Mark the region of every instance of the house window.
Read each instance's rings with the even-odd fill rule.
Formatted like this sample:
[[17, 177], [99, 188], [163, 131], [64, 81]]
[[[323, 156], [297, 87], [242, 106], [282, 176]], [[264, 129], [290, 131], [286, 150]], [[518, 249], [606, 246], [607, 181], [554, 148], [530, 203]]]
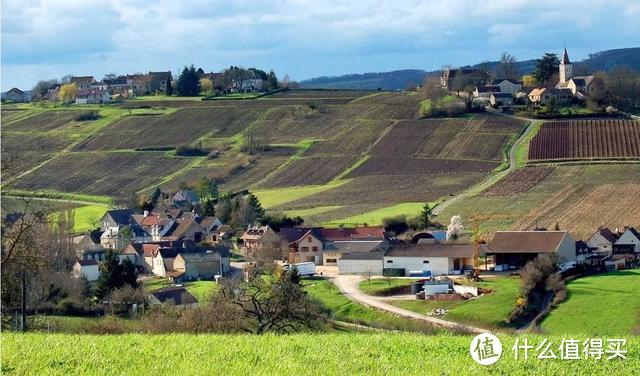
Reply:
[[314, 246], [315, 247], [312, 247], [313, 252], [318, 252], [318, 247]]
[[308, 252], [309, 248], [308, 250], [308, 247], [301, 247], [301, 251], [304, 252]]
[[423, 260], [423, 264], [429, 264], [429, 260]]
[[308, 239], [308, 243], [311, 243], [312, 242], [312, 238], [310, 236]]
[[393, 260], [387, 260], [386, 262], [389, 264], [393, 263]]
[[333, 258], [327, 258], [326, 261], [326, 263], [337, 263], [337, 259]]

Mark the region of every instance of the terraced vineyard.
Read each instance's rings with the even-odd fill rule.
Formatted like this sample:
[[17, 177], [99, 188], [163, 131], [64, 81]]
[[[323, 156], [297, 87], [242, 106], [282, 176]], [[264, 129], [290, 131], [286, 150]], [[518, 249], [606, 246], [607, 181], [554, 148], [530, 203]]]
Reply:
[[264, 110], [263, 108], [240, 107], [221, 107], [194, 109], [190, 108], [180, 109], [168, 115], [136, 115], [128, 116], [107, 126], [94, 136], [90, 137], [75, 148], [76, 151], [85, 151], [165, 147], [173, 147], [179, 144], [192, 142], [201, 137], [207, 135], [218, 137], [230, 137], [240, 132], [259, 117]]
[[[7, 133], [3, 141], [3, 156], [20, 157], [24, 162], [12, 161], [18, 172], [30, 171], [19, 179], [7, 180], [18, 175], [5, 172], [3, 181], [8, 189], [43, 190], [96, 195], [119, 196], [149, 191], [157, 186], [166, 189], [176, 189], [183, 184], [195, 184], [201, 176], [216, 179], [223, 192], [250, 189], [267, 199], [266, 209], [305, 212], [307, 223], [336, 222], [348, 217], [355, 218], [372, 210], [435, 201], [464, 189], [483, 179], [505, 159], [503, 151], [523, 125], [521, 121], [489, 114], [475, 115], [466, 119], [415, 120], [422, 96], [409, 93], [314, 90], [295, 90], [253, 100], [206, 101], [172, 98], [145, 98], [99, 108], [101, 117], [95, 122], [76, 122], [77, 115], [92, 109], [83, 107], [45, 109], [16, 106], [2, 123]], [[208, 151], [217, 151], [209, 157], [176, 157], [172, 149], [179, 144], [199, 142]], [[269, 146], [267, 151], [247, 154], [244, 141], [248, 134]]]
[[439, 216], [446, 219], [453, 215], [461, 215], [467, 226], [471, 226], [475, 215], [481, 218], [480, 226], [483, 233], [490, 237], [493, 231], [510, 229], [517, 230], [525, 230], [541, 227], [552, 228], [556, 222], [562, 230], [570, 230], [576, 238], [587, 239], [600, 225], [614, 228], [629, 225], [637, 226], [640, 222], [640, 202], [631, 198], [640, 196], [640, 164], [605, 164], [601, 165], [558, 166], [550, 169], [542, 169], [529, 167], [512, 174], [499, 183], [480, 194], [454, 203], [445, 209]]
[[631, 120], [615, 119], [597, 119], [595, 120], [579, 120], [551, 122], [543, 124], [539, 132], [531, 141], [529, 151], [529, 160], [574, 159], [597, 158], [601, 159], [614, 158], [640, 158], [640, 122]]
[[94, 195], [125, 196], [153, 183], [159, 181], [162, 177], [157, 171], [173, 171], [185, 167], [190, 161], [186, 158], [166, 157], [157, 153], [130, 153], [122, 152], [101, 154], [93, 153], [70, 153], [51, 160], [34, 171], [17, 180], [12, 187], [31, 191], [42, 190], [54, 190], [68, 192], [77, 192]]

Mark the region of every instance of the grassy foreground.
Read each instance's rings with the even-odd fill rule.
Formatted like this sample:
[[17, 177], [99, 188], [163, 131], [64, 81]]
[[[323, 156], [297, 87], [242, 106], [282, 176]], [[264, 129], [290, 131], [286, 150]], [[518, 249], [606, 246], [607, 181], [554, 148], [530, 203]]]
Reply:
[[595, 335], [627, 335], [635, 329], [640, 331], [640, 270], [625, 270], [587, 277], [578, 279], [568, 284], [568, 298], [549, 314], [540, 327], [546, 332], [561, 334], [566, 333], [581, 333]]
[[[33, 334], [3, 334], [2, 336], [2, 374], [13, 375], [47, 374], [52, 375], [111, 375], [115, 374], [148, 375], [180, 374], [271, 375], [483, 375], [487, 374], [520, 375], [614, 375], [631, 374], [640, 367], [640, 338], [630, 338], [626, 348], [628, 352], [626, 360], [586, 360], [536, 359], [536, 353], [532, 351], [528, 361], [522, 359], [516, 360], [512, 348], [514, 337], [501, 336], [503, 351], [502, 358], [493, 366], [482, 366], [475, 363], [469, 356], [470, 336], [399, 334], [308, 334], [255, 336], [251, 335], [141, 335], [137, 334], [96, 336], [91, 335]], [[528, 337], [530, 342], [537, 345], [542, 342], [542, 337]], [[563, 340], [558, 337], [548, 337], [555, 345]]]

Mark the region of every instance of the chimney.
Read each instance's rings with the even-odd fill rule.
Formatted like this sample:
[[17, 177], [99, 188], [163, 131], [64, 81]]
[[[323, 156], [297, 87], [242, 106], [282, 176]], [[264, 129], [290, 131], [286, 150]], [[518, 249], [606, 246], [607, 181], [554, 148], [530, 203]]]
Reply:
[[149, 211], [148, 210], [144, 210], [143, 215], [145, 218], [149, 215]]

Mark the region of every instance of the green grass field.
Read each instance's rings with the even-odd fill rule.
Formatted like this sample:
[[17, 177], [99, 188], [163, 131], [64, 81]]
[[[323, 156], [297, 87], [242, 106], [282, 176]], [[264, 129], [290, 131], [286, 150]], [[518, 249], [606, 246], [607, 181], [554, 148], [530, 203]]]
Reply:
[[618, 335], [623, 336], [640, 330], [640, 270], [625, 270], [581, 278], [568, 283], [568, 298], [550, 313], [540, 326], [545, 333], [561, 334], [569, 333], [573, 334], [604, 335]]
[[449, 309], [448, 313], [442, 317], [446, 320], [464, 323], [478, 326], [489, 329], [508, 329], [507, 325], [505, 321], [513, 308], [519, 291], [519, 278], [515, 277], [505, 277], [505, 278], [487, 279], [481, 282], [475, 283], [476, 286], [492, 290], [492, 292], [473, 300], [461, 301], [420, 301], [416, 300], [406, 301], [394, 301], [390, 303], [399, 307], [419, 313], [424, 314], [429, 311], [439, 308]]
[[[206, 299], [214, 292], [218, 290], [218, 284], [214, 281], [209, 281], [201, 280], [203, 281], [184, 282], [182, 284], [187, 290], [190, 293], [199, 301]], [[158, 277], [145, 280], [142, 285], [145, 290], [149, 292], [171, 285], [171, 283], [168, 278], [162, 278]]]
[[310, 280], [304, 280], [305, 289], [311, 297], [317, 300], [330, 311], [330, 318], [339, 321], [343, 321], [372, 327], [396, 330], [419, 331], [440, 331], [439, 329], [435, 329], [425, 323], [400, 317], [365, 306], [354, 302], [345, 297], [331, 281], [323, 279], [314, 279]]
[[310, 196], [311, 195], [331, 189], [345, 183], [347, 181], [343, 181], [337, 184], [333, 183], [323, 185], [299, 187], [283, 188], [273, 189], [257, 190], [253, 192], [258, 198], [264, 208], [270, 208]]
[[[626, 347], [628, 359], [599, 360], [591, 359], [584, 360], [536, 359], [532, 349], [528, 360], [516, 359], [513, 351], [514, 337], [500, 335], [503, 351], [501, 359], [492, 366], [483, 366], [475, 363], [468, 353], [472, 337], [447, 335], [427, 336], [416, 334], [355, 334], [351, 333], [276, 335], [190, 335], [186, 334], [156, 335], [129, 334], [110, 336], [49, 334], [12, 334], [2, 333], [2, 375], [111, 375], [115, 374], [146, 375], [184, 374], [193, 375], [218, 374], [235, 375], [492, 375], [629, 375], [640, 368], [640, 338], [630, 338]], [[527, 336], [529, 342], [536, 345], [542, 343], [543, 337]], [[557, 345], [563, 340], [559, 337], [547, 338]]]
[[402, 203], [384, 208], [375, 210], [362, 214], [345, 218], [337, 221], [332, 221], [327, 225], [335, 225], [343, 223], [353, 223], [373, 225], [381, 225], [384, 219], [400, 215], [406, 215], [408, 218], [418, 216], [424, 206], [424, 203]]
[[[109, 208], [105, 205], [88, 205], [86, 206], [82, 206], [72, 209], [74, 214], [74, 222], [73, 233], [80, 233], [94, 229], [99, 226], [99, 220]], [[59, 212], [52, 214], [54, 217], [59, 214], [63, 213]]]

